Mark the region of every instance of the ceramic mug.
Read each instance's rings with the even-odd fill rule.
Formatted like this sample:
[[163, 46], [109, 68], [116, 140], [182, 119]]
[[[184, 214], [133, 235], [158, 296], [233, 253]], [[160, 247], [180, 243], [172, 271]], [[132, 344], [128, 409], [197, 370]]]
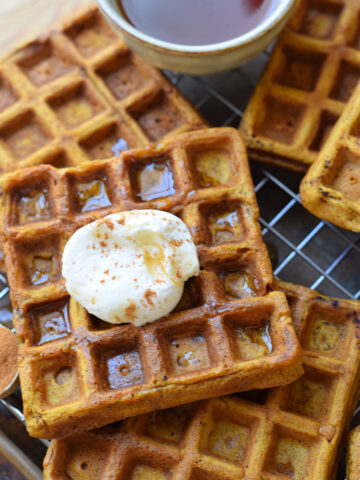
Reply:
[[119, 33], [134, 52], [156, 67], [191, 74], [208, 74], [231, 69], [248, 61], [260, 53], [275, 39], [286, 24], [296, 0], [275, 0], [270, 14], [254, 29], [236, 38], [226, 41], [209, 45], [191, 46], [171, 43], [157, 39], [146, 34], [137, 29], [126, 20], [120, 10], [117, 0], [97, 0], [99, 6], [106, 19], [115, 32]]

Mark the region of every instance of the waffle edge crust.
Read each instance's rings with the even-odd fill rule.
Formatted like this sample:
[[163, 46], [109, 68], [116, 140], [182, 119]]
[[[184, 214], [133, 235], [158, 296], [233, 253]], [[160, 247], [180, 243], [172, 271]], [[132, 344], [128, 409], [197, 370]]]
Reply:
[[[360, 328], [360, 302], [327, 298], [301, 286], [277, 282], [276, 286], [286, 294], [290, 304], [295, 327], [303, 349], [305, 374], [293, 383], [263, 391], [255, 391], [204, 401], [141, 416], [91, 432], [52, 441], [44, 462], [44, 480], [58, 480], [68, 478], [75, 480], [106, 480], [112, 478], [119, 480], [171, 479], [176, 480], [244, 480], [291, 478], [298, 480], [328, 480], [334, 476], [344, 436], [359, 396], [360, 356], [359, 340]], [[348, 480], [359, 479], [356, 475]]]
[[270, 60], [245, 111], [240, 127], [247, 145], [250, 158], [298, 171], [305, 171], [316, 159], [328, 136], [351, 96], [360, 78], [360, 32], [359, 28], [360, 6], [358, 0], [298, 0], [293, 14], [271, 55]]
[[347, 475], [347, 480], [356, 480], [360, 478], [360, 425], [350, 432], [348, 443], [346, 471]]
[[316, 216], [349, 230], [360, 232], [360, 83], [338, 121], [317, 159], [306, 174], [300, 185], [300, 192], [303, 205]]
[[[258, 209], [248, 165], [245, 146], [239, 133], [230, 127], [187, 133], [153, 147], [124, 152], [117, 159], [91, 162], [81, 166], [61, 170], [45, 165], [21, 170], [3, 177], [0, 184], [2, 190], [1, 227], [16, 330], [21, 343], [19, 367], [27, 428], [31, 435], [45, 438], [60, 437], [79, 430], [88, 430], [126, 417], [222, 394], [289, 383], [302, 373], [301, 354], [285, 295], [271, 289], [273, 280], [271, 266], [258, 223]], [[113, 326], [91, 316], [68, 296], [61, 273], [61, 254], [67, 240], [76, 229], [98, 218], [117, 212], [135, 208], [156, 208], [178, 214], [189, 228], [196, 245], [202, 269], [200, 275], [187, 283], [183, 297], [178, 306], [169, 316], [140, 328], [127, 325]]]

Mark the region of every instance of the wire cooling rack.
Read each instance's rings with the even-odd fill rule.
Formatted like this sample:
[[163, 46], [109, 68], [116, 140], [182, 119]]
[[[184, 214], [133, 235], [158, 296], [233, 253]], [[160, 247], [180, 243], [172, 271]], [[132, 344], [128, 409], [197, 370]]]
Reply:
[[[275, 275], [282, 280], [294, 282], [315, 289], [321, 293], [334, 297], [360, 299], [360, 235], [340, 229], [329, 223], [318, 219], [305, 210], [301, 204], [298, 189], [302, 175], [278, 168], [252, 162], [251, 168], [260, 209], [262, 232], [269, 249]], [[224, 73], [209, 76], [197, 77], [175, 73], [166, 72], [170, 79], [197, 108], [212, 126], [238, 126], [247, 103], [269, 56], [269, 49], [244, 66]], [[0, 274], [0, 321], [11, 325], [7, 280]], [[17, 392], [2, 403], [20, 422], [25, 423], [21, 410], [21, 395]], [[38, 440], [32, 439], [28, 449], [36, 449], [35, 463], [39, 463], [47, 445], [45, 440], [41, 446]], [[341, 460], [337, 480], [343, 480], [345, 476], [343, 459]], [[360, 423], [360, 406], [354, 414], [353, 425]]]

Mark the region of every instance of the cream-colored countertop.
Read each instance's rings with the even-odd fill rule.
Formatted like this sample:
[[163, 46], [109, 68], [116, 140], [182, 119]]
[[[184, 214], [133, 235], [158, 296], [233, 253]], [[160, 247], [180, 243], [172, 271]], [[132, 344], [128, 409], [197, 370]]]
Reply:
[[0, 0], [0, 58], [18, 46], [38, 36], [43, 32], [49, 29], [52, 25], [68, 15], [73, 11], [77, 9], [93, 3], [93, 0]]

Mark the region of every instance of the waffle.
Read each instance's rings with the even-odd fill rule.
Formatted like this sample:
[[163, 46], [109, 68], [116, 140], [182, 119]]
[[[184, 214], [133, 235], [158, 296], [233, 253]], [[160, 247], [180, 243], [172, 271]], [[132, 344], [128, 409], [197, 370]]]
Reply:
[[0, 63], [0, 173], [7, 172], [18, 168], [45, 163], [60, 167], [74, 166], [88, 160], [109, 158], [128, 148], [141, 147], [175, 135], [179, 133], [205, 127], [206, 123], [191, 105], [161, 73], [135, 57], [123, 42], [107, 25], [96, 6], [91, 6], [60, 26], [6, 57]]
[[329, 221], [343, 228], [360, 232], [360, 84], [359, 84], [318, 157], [302, 181], [300, 188], [301, 198], [305, 207], [316, 216]]
[[[55, 29], [5, 57], [0, 63], [0, 174], [20, 168], [45, 163], [60, 168], [76, 165], [89, 160], [110, 158], [129, 148], [141, 147], [180, 133], [206, 127], [206, 122], [172, 84], [158, 71], [137, 58], [108, 26], [95, 5], [83, 10]], [[3, 253], [0, 246], [0, 270], [4, 271]]]
[[[2, 222], [6, 265], [14, 310], [14, 323], [22, 345], [19, 366], [27, 427], [31, 435], [47, 438], [63, 436], [72, 431], [94, 428], [128, 416], [235, 391], [285, 384], [302, 374], [300, 352], [284, 293], [269, 292], [272, 282], [271, 266], [257, 221], [258, 209], [249, 171], [245, 147], [239, 132], [230, 128], [219, 128], [184, 134], [154, 147], [123, 152], [117, 159], [89, 162], [80, 166], [60, 170], [48, 165], [19, 170], [2, 178]], [[91, 316], [68, 296], [60, 269], [62, 251], [68, 239], [77, 228], [108, 214], [137, 208], [156, 208], [178, 214], [188, 226], [196, 244], [202, 270], [200, 276], [189, 281], [179, 305], [169, 317], [138, 329], [130, 325], [112, 326]]]
[[281, 288], [287, 293], [292, 309], [295, 326], [304, 350], [305, 375], [290, 385], [204, 401], [141, 416], [92, 432], [52, 441], [44, 463], [44, 479], [99, 480], [149, 480], [223, 480], [254, 479], [272, 480], [286, 478], [310, 480], [327, 480], [333, 477], [342, 437], [358, 395], [357, 388], [360, 372], [359, 325], [360, 303], [326, 298], [306, 288], [282, 283]]
[[315, 160], [330, 131], [343, 110], [360, 77], [360, 5], [358, 0], [298, 0], [295, 10], [273, 53], [266, 69], [245, 112], [241, 126], [249, 151], [250, 158], [275, 164], [294, 170], [305, 171]]
[[347, 480], [358, 480], [360, 477], [360, 426], [351, 431], [349, 438], [348, 446], [347, 459]]

